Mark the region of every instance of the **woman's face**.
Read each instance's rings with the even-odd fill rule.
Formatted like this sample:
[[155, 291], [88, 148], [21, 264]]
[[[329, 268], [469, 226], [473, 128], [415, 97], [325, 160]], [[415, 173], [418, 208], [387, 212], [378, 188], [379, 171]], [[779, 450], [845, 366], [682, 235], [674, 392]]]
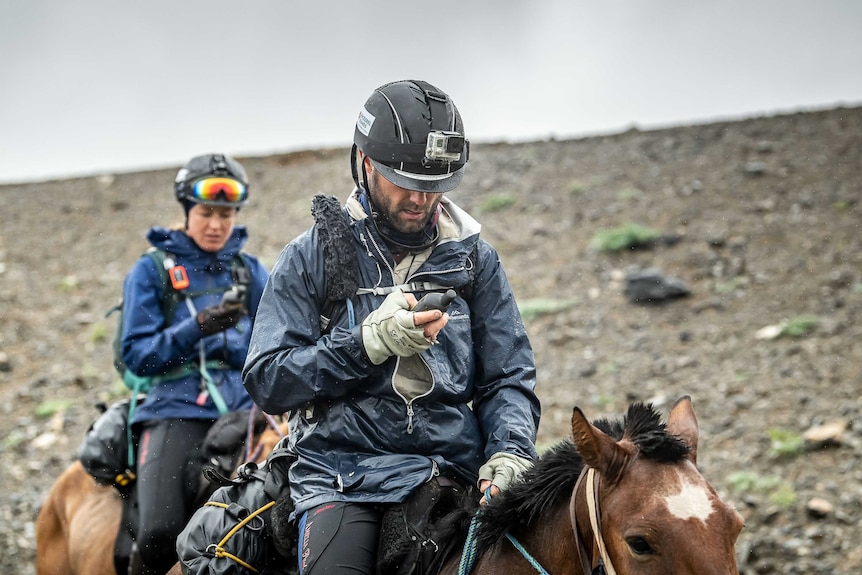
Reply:
[[235, 207], [213, 206], [202, 204], [194, 204], [188, 215], [188, 225], [186, 233], [202, 250], [213, 253], [221, 250], [230, 237], [234, 227], [237, 211]]

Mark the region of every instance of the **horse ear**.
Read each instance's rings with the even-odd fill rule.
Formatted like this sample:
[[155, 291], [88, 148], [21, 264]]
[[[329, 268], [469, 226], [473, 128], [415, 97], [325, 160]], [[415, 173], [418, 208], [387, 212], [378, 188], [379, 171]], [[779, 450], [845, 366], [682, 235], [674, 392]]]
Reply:
[[690, 452], [687, 458], [694, 464], [696, 464], [699, 431], [697, 419], [692, 405], [690, 396], [686, 395], [679, 399], [674, 405], [669, 415], [666, 426], [668, 432], [678, 437], [688, 445]]
[[590, 423], [579, 408], [575, 406], [572, 417], [572, 437], [577, 450], [586, 465], [595, 469], [607, 480], [613, 484], [629, 458], [627, 452], [612, 438]]

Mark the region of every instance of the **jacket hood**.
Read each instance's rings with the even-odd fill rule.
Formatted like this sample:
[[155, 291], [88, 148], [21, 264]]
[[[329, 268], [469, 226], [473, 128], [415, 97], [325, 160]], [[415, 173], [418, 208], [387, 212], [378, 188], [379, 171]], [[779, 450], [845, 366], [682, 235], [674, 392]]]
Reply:
[[241, 250], [248, 238], [247, 228], [243, 226], [235, 226], [225, 245], [219, 252], [211, 253], [203, 251], [183, 230], [152, 227], [147, 234], [147, 239], [153, 247], [190, 259], [195, 262], [208, 263], [214, 259], [219, 262], [228, 264]]

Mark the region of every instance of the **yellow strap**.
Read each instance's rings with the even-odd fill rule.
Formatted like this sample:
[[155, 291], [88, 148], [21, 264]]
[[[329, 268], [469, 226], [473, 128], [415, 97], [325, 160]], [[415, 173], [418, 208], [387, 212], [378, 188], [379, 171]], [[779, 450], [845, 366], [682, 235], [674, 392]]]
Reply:
[[244, 567], [255, 573], [259, 572], [257, 569], [245, 562], [243, 560], [236, 556], [219, 547], [215, 551], [215, 557], [225, 557], [233, 560]]
[[[251, 513], [228, 532], [215, 547], [213, 551], [215, 557], [224, 557], [233, 560], [244, 567], [256, 573], [259, 571], [238, 557], [226, 551], [224, 546], [230, 538], [257, 516], [274, 506], [275, 501], [271, 501], [260, 508]], [[229, 504], [213, 501], [207, 501], [204, 505], [219, 507], [225, 509], [229, 508]]]
[[271, 501], [253, 512], [247, 517], [241, 521], [232, 529], [224, 537], [218, 544], [219, 548], [223, 547], [231, 537], [255, 517], [272, 507], [275, 503], [275, 501]]

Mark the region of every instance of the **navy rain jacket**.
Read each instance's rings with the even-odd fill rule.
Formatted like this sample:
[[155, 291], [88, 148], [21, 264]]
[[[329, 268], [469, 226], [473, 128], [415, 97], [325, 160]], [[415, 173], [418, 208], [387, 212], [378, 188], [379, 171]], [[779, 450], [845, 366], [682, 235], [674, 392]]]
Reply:
[[[290, 445], [298, 457], [290, 472], [291, 491], [297, 514], [323, 502], [338, 501], [391, 503], [404, 501], [417, 487], [440, 472], [475, 485], [479, 468], [495, 452], [508, 452], [528, 459], [536, 456], [534, 444], [541, 409], [535, 393], [535, 359], [512, 292], [496, 251], [479, 236], [479, 224], [444, 196], [442, 206], [460, 228], [460, 238], [437, 245], [425, 263], [408, 280], [463, 288], [472, 280], [468, 268], [475, 266], [475, 278], [468, 302], [461, 295], [449, 306], [449, 322], [438, 336], [438, 343], [420, 355], [434, 376], [429, 392], [408, 402], [393, 387], [393, 375], [400, 358], [392, 357], [377, 367], [366, 357], [361, 340], [361, 321], [381, 304], [386, 295], [365, 294], [354, 297], [355, 321], [351, 327], [346, 304], [341, 304], [332, 315], [330, 329], [322, 335], [320, 314], [326, 291], [323, 256], [318, 228], [313, 227], [286, 246], [275, 265], [263, 294], [243, 375], [244, 384], [256, 403], [269, 413], [290, 412]], [[352, 246], [358, 261], [361, 288], [393, 286], [393, 259], [376, 233], [362, 220], [351, 220]], [[475, 246], [479, 261], [472, 261]]]
[[[249, 288], [249, 313], [235, 326], [223, 332], [204, 338], [195, 318], [183, 300], [175, 306], [171, 325], [166, 326], [162, 305], [163, 290], [160, 272], [151, 258], [144, 256], [137, 261], [126, 277], [124, 284], [122, 357], [129, 370], [141, 376], [161, 376], [192, 361], [196, 366], [183, 377], [165, 380], [156, 384], [135, 411], [133, 422], [182, 418], [216, 420], [220, 415], [210, 396], [202, 406], [196, 403], [201, 390], [201, 376], [197, 368], [200, 345], [205, 345], [205, 359], [222, 361], [222, 368], [209, 370], [230, 411], [251, 408], [252, 402], [242, 385], [241, 372], [247, 352], [253, 323], [258, 311], [258, 303], [268, 276], [267, 269], [253, 256], [244, 253], [251, 276]], [[236, 226], [222, 251], [211, 253], [203, 251], [182, 231], [156, 227], [148, 231], [147, 238], [154, 247], [172, 253], [176, 258], [176, 263], [185, 267], [190, 283], [186, 291], [191, 294], [204, 293], [191, 298], [196, 311], [220, 302], [221, 296], [234, 282], [231, 273], [231, 261], [247, 241], [246, 227]]]

